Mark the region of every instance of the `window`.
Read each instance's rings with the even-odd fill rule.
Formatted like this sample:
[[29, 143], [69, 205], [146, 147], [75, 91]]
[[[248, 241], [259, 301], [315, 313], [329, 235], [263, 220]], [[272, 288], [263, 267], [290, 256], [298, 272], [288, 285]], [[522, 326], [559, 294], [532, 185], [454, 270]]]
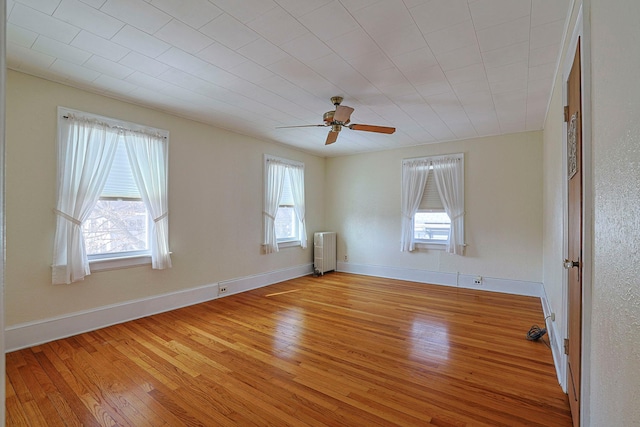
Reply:
[[81, 280], [93, 270], [134, 265], [146, 262], [142, 256], [150, 257], [153, 269], [171, 268], [171, 262], [168, 244], [168, 207], [167, 184], [168, 160], [168, 132], [59, 107], [58, 112], [58, 162], [56, 211], [57, 217], [54, 250], [52, 280], [54, 284], [70, 283]]
[[417, 212], [414, 216], [414, 238], [416, 243], [444, 245], [448, 244], [451, 223], [450, 219], [445, 210], [437, 188], [436, 182], [432, 171], [433, 165], [426, 165], [423, 167], [428, 168], [427, 179]]
[[265, 253], [277, 252], [281, 247], [292, 246], [300, 246], [305, 249], [307, 245], [305, 218], [304, 179], [304, 164], [271, 156], [265, 156], [265, 188], [263, 218], [264, 227], [263, 246]]
[[299, 222], [296, 216], [294, 207], [295, 205], [292, 192], [291, 183], [291, 176], [290, 172], [287, 168], [284, 172], [284, 179], [282, 192], [275, 221], [275, 232], [278, 243], [291, 242], [300, 240], [299, 233], [300, 227]]
[[401, 251], [413, 251], [416, 244], [436, 248], [440, 247], [453, 254], [463, 254], [465, 245], [464, 238], [464, 159], [462, 154], [445, 156], [410, 159], [403, 161], [402, 182], [402, 228]]
[[93, 260], [123, 256], [134, 256], [143, 255], [150, 256], [150, 237], [151, 219], [139, 191], [134, 179], [125, 145], [118, 142], [114, 159], [105, 184], [99, 199], [82, 226], [86, 250], [89, 260]]

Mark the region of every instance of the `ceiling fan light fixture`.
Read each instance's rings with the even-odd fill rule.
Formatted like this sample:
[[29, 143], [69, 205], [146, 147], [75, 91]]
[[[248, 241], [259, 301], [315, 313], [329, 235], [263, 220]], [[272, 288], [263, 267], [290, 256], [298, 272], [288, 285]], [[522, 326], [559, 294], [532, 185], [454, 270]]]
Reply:
[[343, 100], [342, 96], [333, 96], [330, 101], [335, 105], [335, 110], [329, 111], [323, 114], [323, 124], [313, 125], [283, 126], [278, 126], [277, 128], [315, 127], [322, 127], [331, 126], [331, 130], [327, 136], [325, 144], [328, 145], [332, 144], [337, 140], [338, 134], [342, 129], [343, 126], [347, 126], [351, 130], [390, 134], [394, 133], [396, 129], [394, 127], [390, 127], [362, 124], [352, 124], [350, 118], [354, 110], [352, 107], [344, 106], [340, 105]]

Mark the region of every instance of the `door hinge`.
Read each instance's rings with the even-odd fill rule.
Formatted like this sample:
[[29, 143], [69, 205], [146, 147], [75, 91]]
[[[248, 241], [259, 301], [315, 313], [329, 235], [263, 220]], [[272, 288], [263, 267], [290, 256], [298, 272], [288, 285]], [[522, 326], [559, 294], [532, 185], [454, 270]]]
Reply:
[[569, 106], [564, 106], [564, 122], [569, 122]]
[[564, 340], [564, 354], [568, 355], [569, 353], [569, 340], [570, 339], [566, 338]]

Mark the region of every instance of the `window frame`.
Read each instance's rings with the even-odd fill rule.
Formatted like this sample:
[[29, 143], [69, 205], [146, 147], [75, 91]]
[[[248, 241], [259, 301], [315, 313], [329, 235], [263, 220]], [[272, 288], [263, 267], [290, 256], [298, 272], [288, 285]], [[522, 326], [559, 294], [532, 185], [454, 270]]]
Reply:
[[[434, 179], [433, 168], [432, 162], [437, 159], [450, 158], [458, 159], [461, 163], [463, 177], [460, 183], [463, 198], [463, 205], [465, 200], [464, 177], [465, 168], [464, 165], [464, 153], [456, 153], [454, 154], [440, 155], [403, 159], [403, 161], [424, 161], [429, 169], [428, 179]], [[451, 236], [446, 240], [421, 239], [415, 238], [415, 215], [413, 219], [413, 237], [416, 248], [423, 249], [445, 250], [449, 242]], [[442, 211], [419, 209], [415, 213], [424, 212], [446, 212], [443, 207]], [[466, 220], [463, 216], [462, 224], [462, 228], [461, 232], [464, 237]], [[451, 224], [451, 218], [449, 218], [449, 224]], [[449, 226], [449, 234], [451, 229]]]
[[[268, 161], [275, 161], [295, 167], [299, 167], [304, 171], [305, 167], [304, 163], [271, 155], [266, 154], [264, 155], [263, 180], [263, 194], [266, 194], [267, 179], [268, 181], [267, 172], [268, 167], [267, 165]], [[298, 235], [294, 238], [276, 238], [279, 249], [291, 247], [302, 247], [302, 224], [294, 214], [297, 223], [295, 227]], [[279, 202], [278, 209], [283, 206], [293, 207], [296, 205], [284, 205]], [[289, 174], [286, 175], [291, 179]], [[265, 202], [263, 199], [263, 207]]]
[[[168, 175], [169, 131], [122, 120], [99, 115], [69, 108], [61, 106], [58, 106], [57, 116], [58, 120], [58, 139], [62, 138], [62, 121], [70, 114], [101, 122], [115, 129], [119, 129], [133, 131], [155, 134], [165, 139], [167, 146], [167, 158], [164, 167]], [[146, 251], [132, 251], [104, 254], [87, 255], [90, 267], [92, 273], [101, 271], [132, 267], [144, 265], [149, 265], [152, 263], [151, 246]], [[147, 209], [147, 215], [149, 222], [153, 221]], [[117, 144], [124, 144], [124, 140], [120, 140]], [[167, 187], [166, 191], [168, 196], [169, 188]], [[103, 199], [113, 199], [111, 196]], [[102, 196], [99, 200], [103, 200]]]

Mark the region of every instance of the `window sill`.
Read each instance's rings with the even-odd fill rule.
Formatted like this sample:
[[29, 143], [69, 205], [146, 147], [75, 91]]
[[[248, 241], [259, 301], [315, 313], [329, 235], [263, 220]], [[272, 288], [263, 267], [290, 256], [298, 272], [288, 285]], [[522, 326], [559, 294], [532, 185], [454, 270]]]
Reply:
[[416, 240], [415, 245], [418, 249], [439, 250], [445, 250], [447, 245], [447, 243], [445, 242], [441, 243], [423, 242], [417, 241]]
[[299, 247], [301, 246], [301, 242], [298, 240], [294, 240], [296, 241], [288, 241], [278, 242], [278, 248], [280, 249], [292, 247]]
[[96, 272], [128, 268], [151, 264], [151, 255], [138, 255], [134, 256], [113, 258], [106, 258], [90, 260], [89, 259], [90, 269], [92, 273]]

